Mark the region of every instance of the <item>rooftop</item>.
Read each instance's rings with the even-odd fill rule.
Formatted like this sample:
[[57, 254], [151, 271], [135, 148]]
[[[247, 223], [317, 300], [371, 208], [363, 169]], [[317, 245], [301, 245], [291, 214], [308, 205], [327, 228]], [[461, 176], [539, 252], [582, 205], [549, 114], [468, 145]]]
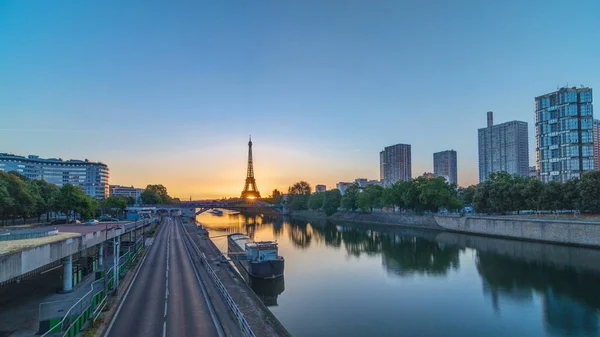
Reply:
[[32, 162], [54, 163], [75, 164], [93, 164], [107, 166], [101, 162], [92, 162], [87, 159], [83, 160], [78, 160], [74, 159], [64, 160], [61, 158], [41, 158], [36, 155], [28, 155], [27, 157], [13, 154], [5, 153], [0, 153], [0, 159], [21, 160], [21, 161]]

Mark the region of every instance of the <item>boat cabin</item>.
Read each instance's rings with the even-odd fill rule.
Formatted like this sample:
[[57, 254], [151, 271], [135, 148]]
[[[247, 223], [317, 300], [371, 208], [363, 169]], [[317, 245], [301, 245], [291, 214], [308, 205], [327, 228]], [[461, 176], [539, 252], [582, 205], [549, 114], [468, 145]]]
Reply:
[[249, 261], [254, 262], [259, 262], [278, 259], [278, 249], [277, 242], [273, 241], [261, 241], [259, 242], [246, 243], [246, 250], [247, 256]]

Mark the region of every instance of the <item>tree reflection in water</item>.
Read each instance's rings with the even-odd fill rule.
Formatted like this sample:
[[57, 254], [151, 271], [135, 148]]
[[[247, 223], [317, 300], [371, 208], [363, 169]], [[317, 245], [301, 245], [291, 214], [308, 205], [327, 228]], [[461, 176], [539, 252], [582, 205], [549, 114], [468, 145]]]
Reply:
[[564, 335], [575, 336], [584, 335], [597, 336], [600, 331], [598, 327], [599, 322], [598, 315], [600, 308], [600, 275], [591, 272], [579, 271], [569, 268], [558, 268], [543, 261], [529, 262], [499, 254], [479, 251], [477, 264], [477, 268], [484, 282], [484, 292], [491, 296], [493, 305], [496, 310], [500, 310], [499, 298], [516, 299], [523, 301], [529, 301], [533, 299], [533, 291], [542, 297], [543, 314], [548, 332], [554, 335]]
[[458, 269], [460, 248], [456, 247], [447, 247], [436, 242], [433, 238], [410, 235], [403, 235], [392, 233], [383, 233], [378, 231], [350, 226], [344, 226], [336, 225], [330, 222], [316, 222], [312, 225], [306, 221], [294, 219], [289, 221], [290, 227], [288, 234], [295, 247], [305, 249], [309, 246], [314, 235], [316, 241], [324, 241], [326, 245], [334, 247], [341, 247], [342, 242], [347, 253], [351, 256], [359, 257], [363, 254], [369, 256], [382, 255], [382, 263], [388, 272], [403, 276], [415, 273], [421, 273], [429, 275], [444, 275], [451, 269]]

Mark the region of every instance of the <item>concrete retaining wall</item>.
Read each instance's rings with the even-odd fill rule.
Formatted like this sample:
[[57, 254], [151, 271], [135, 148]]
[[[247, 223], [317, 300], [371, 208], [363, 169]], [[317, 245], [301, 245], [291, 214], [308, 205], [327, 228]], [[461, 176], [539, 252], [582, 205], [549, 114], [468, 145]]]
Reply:
[[470, 233], [497, 236], [529, 240], [597, 247], [600, 247], [600, 224], [582, 221], [531, 219], [522, 219], [498, 217], [488, 217], [468, 216], [464, 217], [452, 216], [434, 216], [438, 225], [447, 230]]

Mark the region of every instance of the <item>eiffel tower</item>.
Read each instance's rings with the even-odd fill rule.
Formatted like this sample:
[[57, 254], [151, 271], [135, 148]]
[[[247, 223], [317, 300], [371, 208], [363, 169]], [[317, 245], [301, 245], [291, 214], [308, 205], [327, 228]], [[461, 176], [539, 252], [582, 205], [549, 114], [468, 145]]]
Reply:
[[260, 198], [260, 193], [257, 188], [254, 176], [253, 164], [252, 153], [252, 142], [250, 137], [248, 145], [249, 146], [248, 159], [247, 175], [243, 191], [242, 190], [241, 197], [243, 198], [247, 198], [251, 199]]

